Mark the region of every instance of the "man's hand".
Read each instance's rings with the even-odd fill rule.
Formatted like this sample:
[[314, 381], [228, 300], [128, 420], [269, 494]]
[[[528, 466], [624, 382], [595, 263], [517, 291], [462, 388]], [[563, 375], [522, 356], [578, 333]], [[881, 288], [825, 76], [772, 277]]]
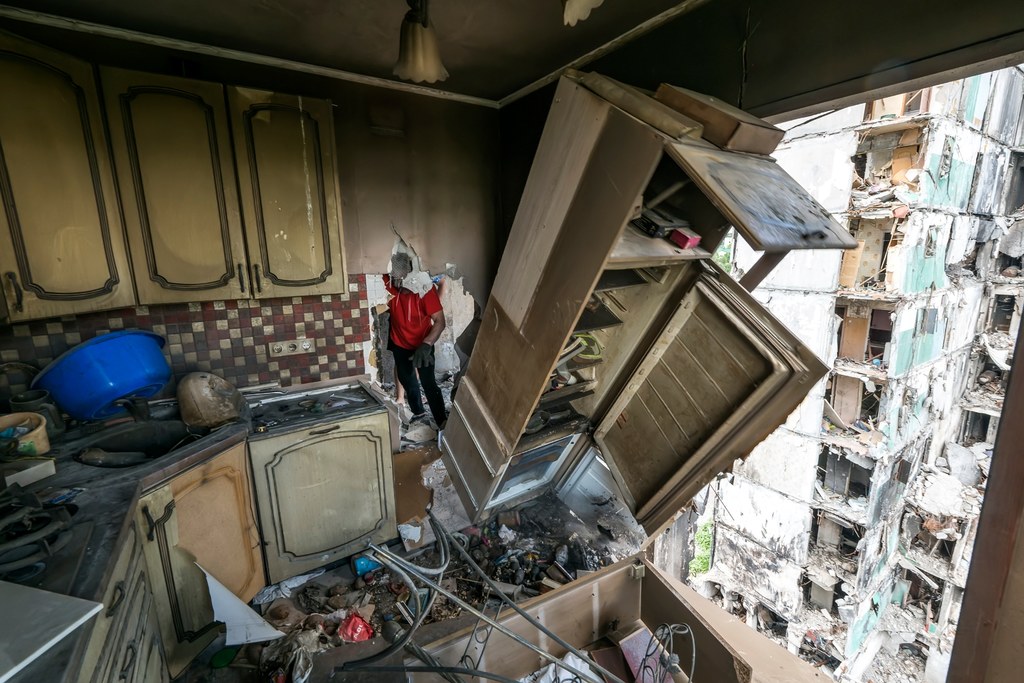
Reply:
[[433, 347], [427, 343], [421, 343], [413, 353], [412, 359], [414, 367], [418, 368], [422, 368], [433, 364]]

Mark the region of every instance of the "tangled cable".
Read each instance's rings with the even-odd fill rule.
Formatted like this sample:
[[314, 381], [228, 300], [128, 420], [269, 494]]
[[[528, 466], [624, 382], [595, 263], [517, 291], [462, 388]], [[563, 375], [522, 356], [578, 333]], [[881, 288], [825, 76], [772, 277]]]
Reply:
[[673, 674], [682, 672], [679, 655], [675, 651], [674, 636], [689, 636], [690, 642], [690, 664], [687, 680], [692, 682], [696, 664], [696, 647], [694, 635], [692, 630], [687, 624], [660, 624], [654, 631], [646, 649], [645, 654], [640, 666], [638, 680], [653, 683], [662, 683]]

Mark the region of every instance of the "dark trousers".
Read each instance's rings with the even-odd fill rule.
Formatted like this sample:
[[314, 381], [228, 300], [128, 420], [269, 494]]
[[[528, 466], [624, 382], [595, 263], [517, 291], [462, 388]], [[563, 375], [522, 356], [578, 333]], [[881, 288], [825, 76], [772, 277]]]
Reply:
[[433, 358], [433, 349], [431, 349], [431, 364], [416, 369], [412, 359], [414, 351], [405, 349], [396, 345], [393, 341], [389, 340], [388, 349], [392, 351], [395, 362], [395, 369], [398, 380], [404, 388], [408, 402], [414, 416], [422, 415], [425, 411], [420, 390], [421, 383], [434, 419], [438, 426], [443, 425], [447, 418], [443, 396], [435, 378]]

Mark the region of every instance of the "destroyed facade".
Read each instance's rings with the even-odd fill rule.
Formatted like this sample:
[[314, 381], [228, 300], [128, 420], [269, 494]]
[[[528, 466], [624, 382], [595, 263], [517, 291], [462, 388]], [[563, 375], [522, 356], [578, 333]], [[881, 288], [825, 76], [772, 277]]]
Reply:
[[[1024, 244], [1024, 156], [1021, 152], [1024, 70], [1013, 67], [784, 124], [788, 134], [775, 156], [858, 239], [859, 247], [846, 253], [791, 253], [754, 294], [834, 368], [786, 422], [711, 490], [704, 519], [714, 516], [713, 550], [709, 572], [690, 571], [689, 582], [735, 614], [842, 680], [888, 680], [879, 672], [892, 667], [931, 682], [945, 679], [1020, 317]], [[754, 262], [753, 254], [737, 239], [734, 262], [741, 275]]]

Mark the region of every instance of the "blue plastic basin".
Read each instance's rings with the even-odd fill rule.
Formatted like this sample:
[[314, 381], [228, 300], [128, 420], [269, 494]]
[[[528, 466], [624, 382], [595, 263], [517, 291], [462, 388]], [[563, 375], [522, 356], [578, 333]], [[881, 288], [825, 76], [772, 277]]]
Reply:
[[125, 330], [102, 335], [81, 344], [65, 352], [44, 369], [33, 381], [31, 386], [49, 391], [52, 397], [67, 414], [79, 420], [94, 420], [109, 417], [123, 411], [113, 402], [126, 397], [149, 397], [159, 392], [171, 379], [171, 370], [161, 350], [165, 343], [164, 339], [155, 333], [139, 330]]

